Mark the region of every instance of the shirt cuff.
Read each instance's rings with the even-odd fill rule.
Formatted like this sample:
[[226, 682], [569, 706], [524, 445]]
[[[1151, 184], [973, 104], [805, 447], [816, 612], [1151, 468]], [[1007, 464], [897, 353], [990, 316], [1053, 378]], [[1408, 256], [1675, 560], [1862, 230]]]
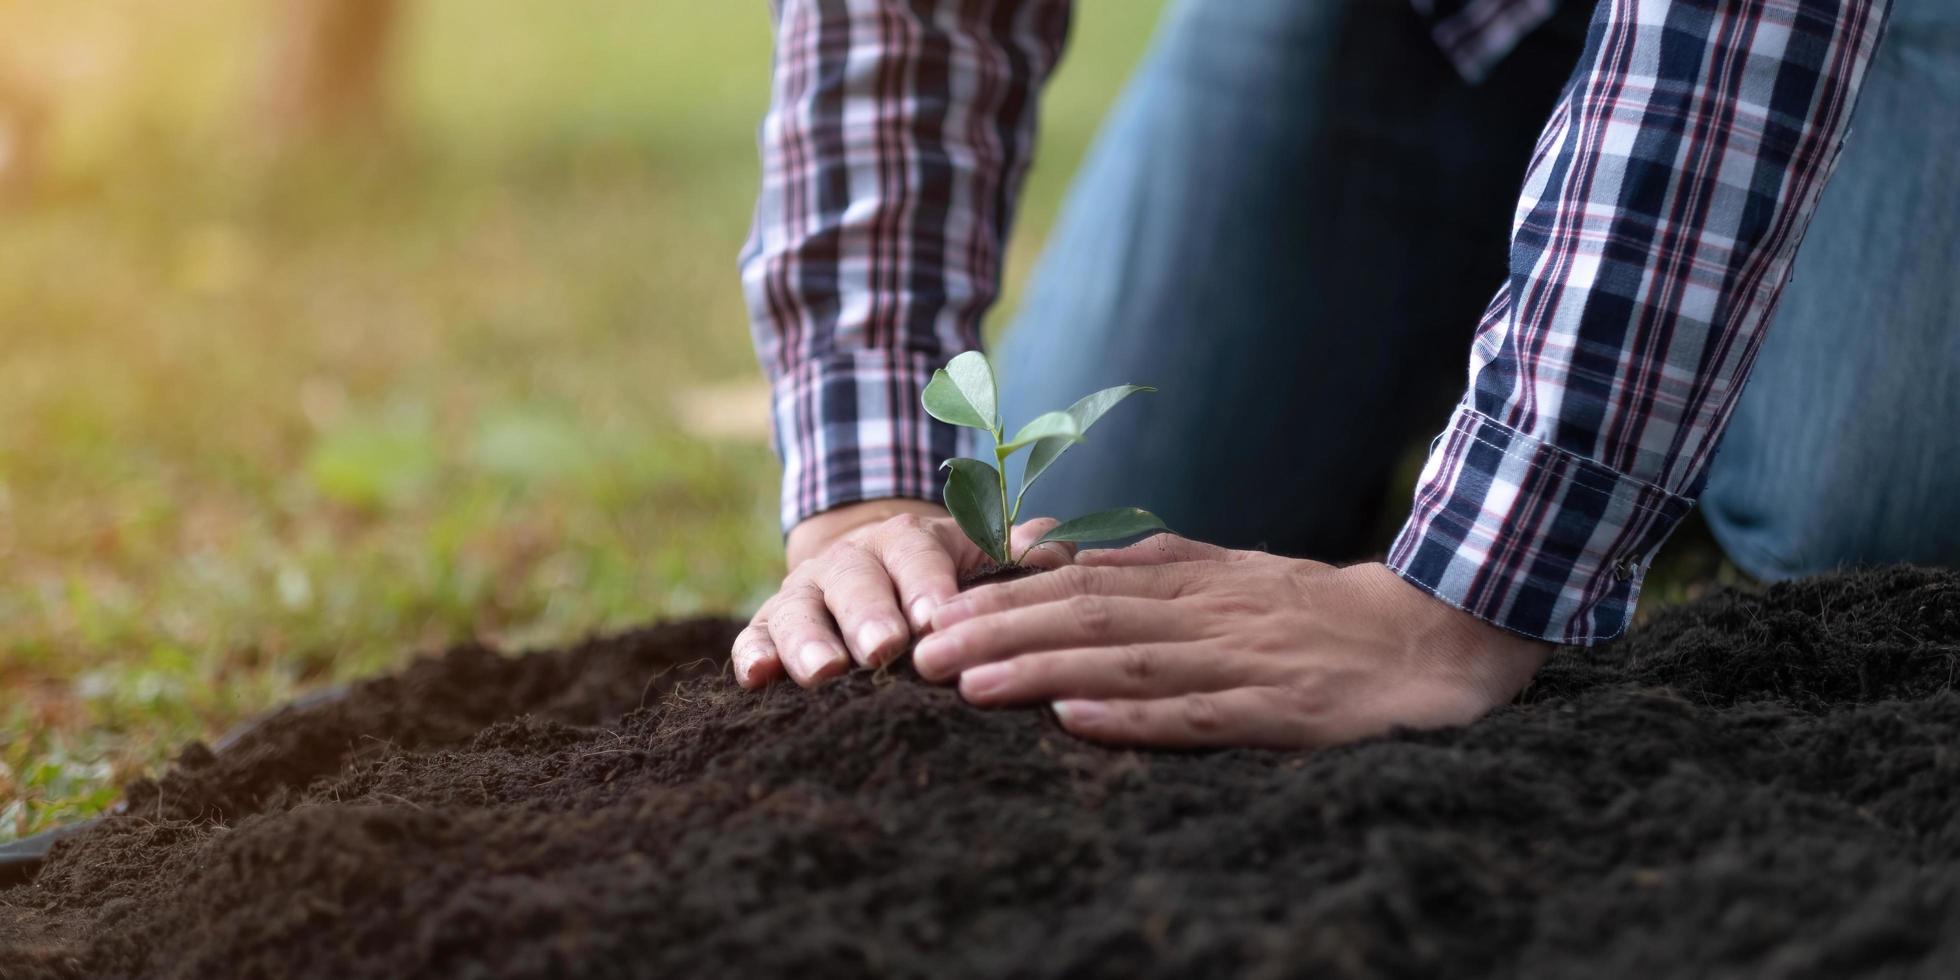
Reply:
[[1555, 446], [1460, 405], [1446, 431], [1435, 441], [1418, 483], [1412, 512], [1389, 552], [1388, 566], [1417, 587], [1492, 624], [1529, 637], [1565, 644], [1587, 645], [1619, 636], [1627, 627], [1652, 556], [1692, 507], [1692, 501]]
[[873, 499], [906, 498], [940, 502], [945, 478], [938, 465], [951, 456], [976, 454], [977, 433], [947, 425], [926, 415], [918, 399], [942, 357], [934, 353], [883, 350], [853, 350], [807, 360], [776, 380], [773, 390], [774, 443], [784, 466], [780, 513], [784, 534], [808, 516], [850, 503]]

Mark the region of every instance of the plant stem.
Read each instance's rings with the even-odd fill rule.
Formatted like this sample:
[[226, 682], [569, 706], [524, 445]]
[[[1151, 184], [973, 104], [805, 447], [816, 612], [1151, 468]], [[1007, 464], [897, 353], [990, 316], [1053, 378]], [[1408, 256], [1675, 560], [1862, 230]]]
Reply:
[[1002, 555], [1008, 564], [1014, 564], [1011, 558], [1011, 538], [1013, 527], [1008, 507], [1005, 477], [1004, 472], [997, 471], [997, 481], [999, 486], [1002, 513], [1004, 520], [1002, 533], [1003, 537], [1001, 544]]
[[1005, 458], [1001, 451], [1004, 440], [1004, 428], [997, 426], [993, 432], [996, 445], [996, 479], [1000, 497], [1001, 513], [1003, 517], [1002, 538], [999, 543], [1000, 553], [999, 559], [1010, 566], [1018, 563], [1012, 560], [1011, 547], [1014, 513], [1009, 509], [1005, 473]]

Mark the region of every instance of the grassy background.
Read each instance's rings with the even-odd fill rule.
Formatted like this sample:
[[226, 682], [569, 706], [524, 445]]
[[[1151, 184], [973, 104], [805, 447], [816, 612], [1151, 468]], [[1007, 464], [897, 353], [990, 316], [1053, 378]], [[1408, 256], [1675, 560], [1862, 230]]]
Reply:
[[[157, 765], [177, 743], [214, 734], [305, 689], [386, 669], [414, 653], [476, 635], [506, 645], [547, 643], [680, 612], [745, 608], [780, 576], [772, 457], [761, 439], [692, 434], [684, 410], [701, 387], [732, 383], [739, 403], [756, 381], [734, 266], [757, 179], [753, 132], [765, 104], [770, 42], [765, 0], [415, 0], [390, 81], [397, 116], [390, 146], [263, 165], [246, 110], [268, 43], [270, 5], [256, 0], [79, 0], [58, 4], [0, 4], [0, 64], [56, 90], [56, 136], [42, 192], [0, 214], [0, 840], [94, 811], [113, 799], [115, 781]], [[1146, 39], [1156, 3], [1090, 0], [1079, 5], [1075, 43], [1045, 101], [1044, 139], [1012, 253], [1012, 282], [1020, 281], [1099, 115]]]

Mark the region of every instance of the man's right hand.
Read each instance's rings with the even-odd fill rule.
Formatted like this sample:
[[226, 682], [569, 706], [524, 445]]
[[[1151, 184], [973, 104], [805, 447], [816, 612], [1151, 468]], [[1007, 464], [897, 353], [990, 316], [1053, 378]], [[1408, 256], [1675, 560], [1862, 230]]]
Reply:
[[[929, 628], [933, 609], [959, 592], [958, 578], [991, 562], [964, 534], [941, 506], [918, 500], [890, 499], [851, 504], [810, 517], [793, 528], [786, 544], [790, 570], [779, 592], [766, 602], [733, 643], [736, 680], [747, 689], [761, 688], [786, 673], [799, 684], [810, 687], [847, 670], [852, 661], [872, 667], [890, 661]], [[1049, 542], [1025, 556], [1026, 564], [1053, 569], [1072, 560], [1073, 546]], [[1046, 518], [1018, 524], [1012, 536], [1016, 553], [1057, 523]]]

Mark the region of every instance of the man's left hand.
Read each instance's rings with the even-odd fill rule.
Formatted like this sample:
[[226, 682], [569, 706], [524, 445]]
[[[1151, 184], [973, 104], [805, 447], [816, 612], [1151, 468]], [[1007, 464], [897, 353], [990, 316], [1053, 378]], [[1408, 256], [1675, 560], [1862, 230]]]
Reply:
[[989, 706], [1051, 701], [1064, 728], [1087, 739], [1140, 745], [1305, 747], [1341, 743], [1403, 726], [1422, 728], [1466, 724], [1514, 697], [1543, 663], [1550, 645], [1500, 630], [1419, 590], [1379, 563], [1344, 567], [1212, 546], [1161, 534], [1125, 549], [1084, 552], [1072, 567], [973, 590], [939, 607], [913, 655], [918, 672], [930, 680], [957, 679], [968, 701]]

